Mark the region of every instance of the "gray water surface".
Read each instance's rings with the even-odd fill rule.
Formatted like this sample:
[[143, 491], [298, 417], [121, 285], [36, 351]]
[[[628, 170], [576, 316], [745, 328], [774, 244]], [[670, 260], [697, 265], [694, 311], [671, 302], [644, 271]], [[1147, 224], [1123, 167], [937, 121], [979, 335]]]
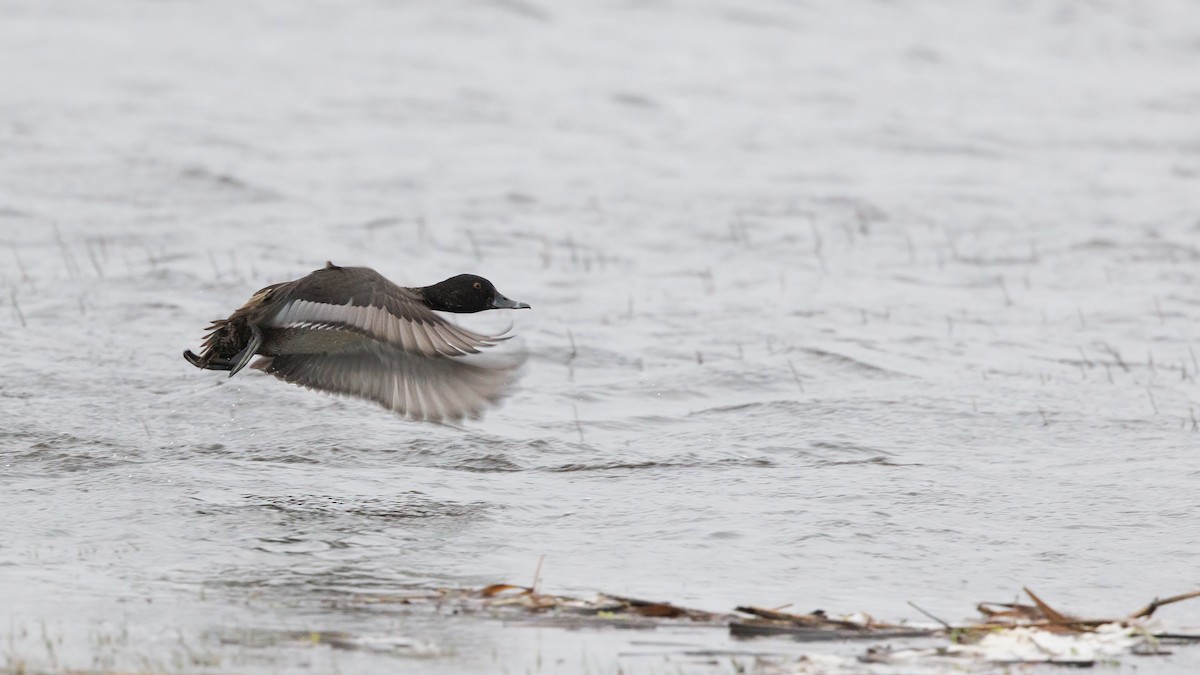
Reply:
[[[713, 2], [172, 2], [3, 0], [0, 14], [0, 651], [8, 667], [150, 670], [523, 672], [545, 656], [555, 672], [638, 672], [644, 662], [619, 656], [630, 636], [549, 632], [352, 602], [355, 597], [429, 587], [529, 581], [542, 554], [544, 590], [585, 595], [600, 590], [722, 611], [744, 603], [921, 619], [906, 601], [956, 620], [982, 600], [1012, 600], [1026, 584], [1064, 610], [1112, 616], [1195, 586], [1200, 552], [1197, 321], [1200, 316], [1200, 9], [1188, 2]], [[259, 287], [306, 273], [327, 261], [373, 267], [400, 284], [422, 285], [469, 270], [534, 309], [461, 318], [478, 331], [514, 326], [531, 360], [505, 406], [460, 429], [407, 422], [370, 405], [304, 392], [252, 371], [231, 379], [190, 368], [179, 355]], [[314, 630], [401, 641], [378, 649], [334, 651], [287, 637]], [[1200, 604], [1161, 610], [1173, 627], [1200, 623]]]

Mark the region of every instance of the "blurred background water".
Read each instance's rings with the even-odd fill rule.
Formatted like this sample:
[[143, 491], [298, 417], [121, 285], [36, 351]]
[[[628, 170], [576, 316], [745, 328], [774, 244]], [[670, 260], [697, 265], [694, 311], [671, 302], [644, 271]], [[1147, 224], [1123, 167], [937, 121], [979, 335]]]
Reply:
[[[976, 600], [1011, 600], [1023, 584], [1079, 613], [1118, 614], [1195, 585], [1199, 548], [1196, 318], [1200, 318], [1200, 7], [1182, 0], [1067, 2], [536, 2], [528, 0], [333, 3], [0, 0], [0, 608], [8, 666], [176, 670], [524, 672], [533, 653], [582, 657], [592, 672], [637, 672], [605, 635], [556, 635], [430, 614], [364, 609], [345, 599], [431, 585], [528, 582], [541, 554], [545, 590], [585, 594], [597, 589], [720, 610], [747, 603], [919, 619], [908, 599], [950, 619], [969, 615]], [[408, 423], [367, 404], [306, 393], [254, 372], [230, 380], [189, 367], [179, 353], [258, 288], [308, 272], [327, 261], [373, 267], [400, 284], [423, 285], [463, 271], [483, 274], [534, 311], [462, 320], [477, 330], [515, 325], [531, 355], [524, 380], [502, 408], [461, 429]], [[316, 630], [401, 639], [380, 649], [331, 651], [279, 637]], [[1180, 604], [1167, 617], [1200, 623], [1200, 608]]]

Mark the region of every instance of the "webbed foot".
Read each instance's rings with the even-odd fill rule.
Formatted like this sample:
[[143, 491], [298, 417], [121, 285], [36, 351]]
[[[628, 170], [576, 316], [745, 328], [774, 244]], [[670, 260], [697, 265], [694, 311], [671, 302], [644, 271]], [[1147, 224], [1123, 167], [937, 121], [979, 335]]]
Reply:
[[201, 369], [216, 370], [229, 370], [233, 367], [229, 359], [205, 357], [199, 356], [195, 354], [190, 350], [185, 350], [183, 353], [184, 358], [193, 366]]
[[245, 367], [261, 346], [263, 341], [262, 330], [256, 325], [250, 324], [251, 338], [245, 347], [229, 361], [230, 378]]

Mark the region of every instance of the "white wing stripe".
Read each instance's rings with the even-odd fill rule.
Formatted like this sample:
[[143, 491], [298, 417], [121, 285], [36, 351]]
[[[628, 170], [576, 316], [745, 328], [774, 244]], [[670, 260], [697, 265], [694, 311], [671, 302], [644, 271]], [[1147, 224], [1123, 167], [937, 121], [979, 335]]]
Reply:
[[[350, 327], [364, 332], [376, 340], [398, 346], [407, 351], [429, 356], [456, 356], [479, 353], [479, 348], [492, 346], [506, 340], [507, 336], [484, 336], [448, 323], [418, 323], [404, 317], [393, 315], [384, 308], [371, 306], [356, 306], [349, 302], [343, 305], [338, 305], [302, 300], [293, 300], [286, 303], [269, 321], [269, 326], [289, 328], [326, 328], [335, 329], [339, 326]], [[421, 400], [420, 405], [429, 404]]]
[[286, 326], [291, 312], [297, 301], [291, 301], [284, 305], [275, 315], [270, 322], [270, 326]]

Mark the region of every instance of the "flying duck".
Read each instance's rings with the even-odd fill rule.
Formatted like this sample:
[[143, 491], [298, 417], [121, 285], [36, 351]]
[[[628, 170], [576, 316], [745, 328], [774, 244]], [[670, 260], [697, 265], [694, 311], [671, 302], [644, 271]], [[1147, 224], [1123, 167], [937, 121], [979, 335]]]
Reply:
[[264, 287], [226, 319], [217, 319], [209, 327], [200, 356], [184, 350], [184, 358], [196, 368], [229, 371], [230, 377], [243, 369], [256, 354], [260, 356], [251, 367], [305, 388], [370, 400], [408, 418], [438, 422], [479, 416], [485, 408], [502, 397], [523, 359], [509, 355], [496, 360], [481, 352], [510, 338], [506, 335], [487, 336], [453, 325], [434, 312], [473, 313], [486, 310], [530, 308], [499, 293], [488, 279], [464, 273], [427, 287], [400, 287], [367, 267], [339, 267], [330, 262], [303, 278]]

